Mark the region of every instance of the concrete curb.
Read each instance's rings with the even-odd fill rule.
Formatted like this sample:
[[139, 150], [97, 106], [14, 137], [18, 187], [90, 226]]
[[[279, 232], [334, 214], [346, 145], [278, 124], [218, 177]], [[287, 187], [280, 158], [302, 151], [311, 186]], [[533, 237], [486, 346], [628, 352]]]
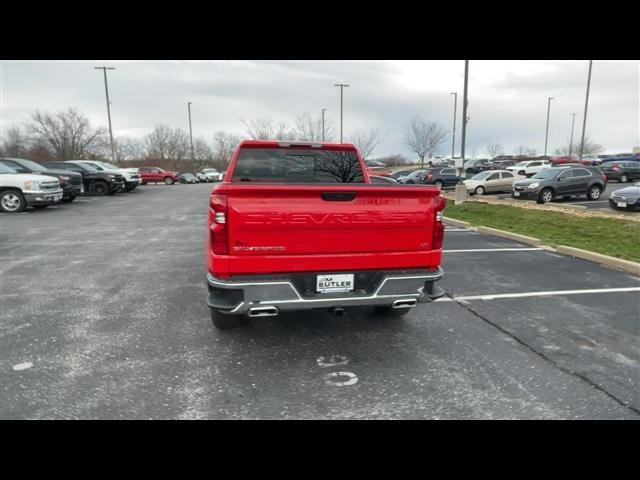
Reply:
[[443, 219], [444, 223], [455, 227], [466, 228], [471, 228], [471, 224], [467, 222], [446, 217], [443, 217]]
[[605, 266], [625, 271], [635, 275], [640, 276], [640, 263], [638, 263], [601, 254], [572, 247], [560, 245], [556, 247], [557, 252], [563, 254], [583, 259], [601, 264]]
[[624, 271], [640, 277], [640, 263], [626, 260], [572, 247], [562, 245], [555, 247], [544, 245], [540, 239], [535, 238], [497, 229], [481, 226], [473, 227], [467, 222], [444, 217], [444, 222], [457, 227], [469, 228], [478, 232], [518, 241], [522, 243], [540, 247], [552, 251], [562, 254], [579, 258], [597, 263], [608, 268]]
[[535, 246], [542, 246], [542, 241], [536, 238], [505, 231], [483, 226], [476, 227], [477, 232], [485, 233], [500, 237], [515, 240], [527, 244]]

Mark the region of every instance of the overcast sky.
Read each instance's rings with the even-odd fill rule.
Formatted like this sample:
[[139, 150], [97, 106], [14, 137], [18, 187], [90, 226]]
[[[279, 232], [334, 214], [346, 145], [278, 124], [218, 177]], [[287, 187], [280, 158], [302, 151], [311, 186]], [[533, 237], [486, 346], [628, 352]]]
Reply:
[[[413, 116], [420, 114], [425, 120], [441, 123], [450, 133], [453, 125], [453, 96], [448, 93], [458, 91], [456, 154], [460, 152], [461, 113], [464, 71], [464, 61], [218, 61], [194, 62], [172, 61], [64, 61], [1, 61], [0, 134], [10, 126], [25, 121], [35, 109], [51, 111], [75, 107], [88, 116], [94, 126], [107, 126], [107, 119], [102, 72], [92, 66], [107, 65], [117, 67], [108, 73], [114, 135], [144, 136], [159, 122], [188, 130], [187, 102], [192, 102], [193, 134], [211, 140], [213, 131], [224, 130], [242, 135], [245, 129], [240, 120], [266, 116], [293, 123], [296, 116], [306, 111], [319, 116], [321, 108], [327, 108], [327, 118], [339, 123], [339, 90], [333, 83], [349, 83], [351, 87], [345, 89], [344, 122], [345, 138], [355, 129], [379, 126], [388, 135], [372, 157], [395, 153], [415, 157], [402, 144], [403, 131]], [[576, 118], [575, 139], [581, 134], [588, 67], [588, 61], [471, 61], [469, 71], [469, 117], [466, 154], [486, 155], [486, 144], [497, 142], [510, 154], [521, 144], [543, 152], [548, 98], [552, 96], [548, 152], [569, 142], [572, 111], [581, 113]], [[594, 61], [586, 132], [610, 153], [630, 151], [640, 143], [640, 61]], [[441, 147], [441, 154], [451, 154], [451, 137]]]

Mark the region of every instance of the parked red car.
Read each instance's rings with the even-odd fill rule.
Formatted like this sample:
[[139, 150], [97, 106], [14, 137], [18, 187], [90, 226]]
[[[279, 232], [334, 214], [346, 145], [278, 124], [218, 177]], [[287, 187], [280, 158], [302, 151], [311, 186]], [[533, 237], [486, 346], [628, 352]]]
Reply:
[[167, 171], [158, 167], [139, 167], [140, 175], [142, 180], [142, 184], [153, 183], [158, 183], [163, 182], [168, 185], [171, 185], [179, 181], [177, 172]]
[[443, 295], [444, 291], [433, 284], [445, 274], [440, 267], [444, 232], [442, 217], [446, 201], [437, 187], [414, 185], [393, 186], [372, 184], [364, 163], [355, 146], [348, 144], [318, 144], [252, 140], [242, 142], [233, 155], [224, 181], [214, 187], [210, 200], [205, 252], [209, 293], [208, 301], [214, 325], [220, 329], [236, 326], [241, 316], [257, 317], [273, 316], [287, 310], [329, 309], [340, 315], [345, 307], [370, 305], [393, 316], [406, 313], [421, 300], [428, 301]]

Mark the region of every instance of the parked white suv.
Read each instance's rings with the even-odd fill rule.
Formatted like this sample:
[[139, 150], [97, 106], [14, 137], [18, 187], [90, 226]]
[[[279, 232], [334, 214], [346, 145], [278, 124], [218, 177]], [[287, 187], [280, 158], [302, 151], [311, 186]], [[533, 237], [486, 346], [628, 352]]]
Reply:
[[138, 168], [122, 168], [107, 162], [88, 160], [71, 160], [67, 163], [81, 163], [86, 164], [100, 171], [114, 171], [120, 173], [124, 178], [124, 191], [127, 192], [132, 191], [143, 182]]
[[58, 178], [46, 175], [18, 173], [13, 169], [0, 163], [0, 211], [12, 213], [21, 212], [29, 206], [39, 209], [57, 203], [62, 199], [63, 191]]
[[200, 182], [209, 182], [222, 181], [223, 175], [213, 168], [207, 168], [197, 173], [197, 177]]
[[541, 171], [542, 170], [551, 166], [550, 162], [543, 160], [535, 160], [531, 161], [523, 161], [516, 164], [512, 166], [507, 167], [506, 169], [518, 175], [525, 176], [531, 176]]

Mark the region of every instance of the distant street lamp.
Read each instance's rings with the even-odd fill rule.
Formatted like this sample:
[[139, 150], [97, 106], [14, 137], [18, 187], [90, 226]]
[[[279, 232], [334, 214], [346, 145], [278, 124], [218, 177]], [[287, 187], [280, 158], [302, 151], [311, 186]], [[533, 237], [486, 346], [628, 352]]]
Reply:
[[548, 133], [549, 128], [550, 108], [550, 103], [553, 98], [554, 100], [554, 97], [548, 97], [548, 108], [547, 117], [546, 130], [545, 139], [544, 156], [548, 155], [547, 154]]
[[115, 148], [113, 139], [112, 126], [110, 112], [110, 105], [108, 89], [107, 81], [107, 77], [106, 70], [115, 70], [115, 67], [109, 67], [104, 66], [100, 67], [94, 67], [94, 69], [102, 69], [104, 74], [104, 78], [106, 98], [108, 114], [108, 119], [110, 138], [110, 143], [112, 155], [112, 162], [116, 162]]
[[456, 121], [457, 99], [457, 92], [450, 92], [451, 95], [454, 95], [454, 110], [453, 125], [453, 129], [452, 150], [452, 159], [454, 158], [455, 154], [455, 141], [456, 125]]
[[575, 120], [575, 116], [579, 114], [580, 113], [573, 113], [569, 114], [572, 116], [572, 123], [570, 139], [569, 151], [568, 155], [571, 156], [572, 152], [573, 140], [574, 128]]
[[188, 102], [188, 108], [189, 126], [190, 134], [191, 154], [191, 161], [193, 165], [194, 157], [194, 151], [192, 133], [191, 108], [190, 110], [190, 107], [192, 103], [193, 102]]
[[328, 109], [324, 108], [320, 110], [322, 110], [322, 142], [326, 141], [325, 140], [325, 111]]
[[588, 78], [586, 94], [585, 103], [583, 123], [582, 136], [580, 147], [579, 157], [579, 161], [582, 161], [586, 128], [587, 114], [589, 97], [590, 87], [591, 74], [592, 70], [592, 60], [590, 60], [589, 63]]
[[334, 84], [334, 86], [336, 86], [340, 87], [340, 143], [344, 142], [343, 141], [343, 89], [344, 87], [348, 87], [351, 85], [345, 84]]

